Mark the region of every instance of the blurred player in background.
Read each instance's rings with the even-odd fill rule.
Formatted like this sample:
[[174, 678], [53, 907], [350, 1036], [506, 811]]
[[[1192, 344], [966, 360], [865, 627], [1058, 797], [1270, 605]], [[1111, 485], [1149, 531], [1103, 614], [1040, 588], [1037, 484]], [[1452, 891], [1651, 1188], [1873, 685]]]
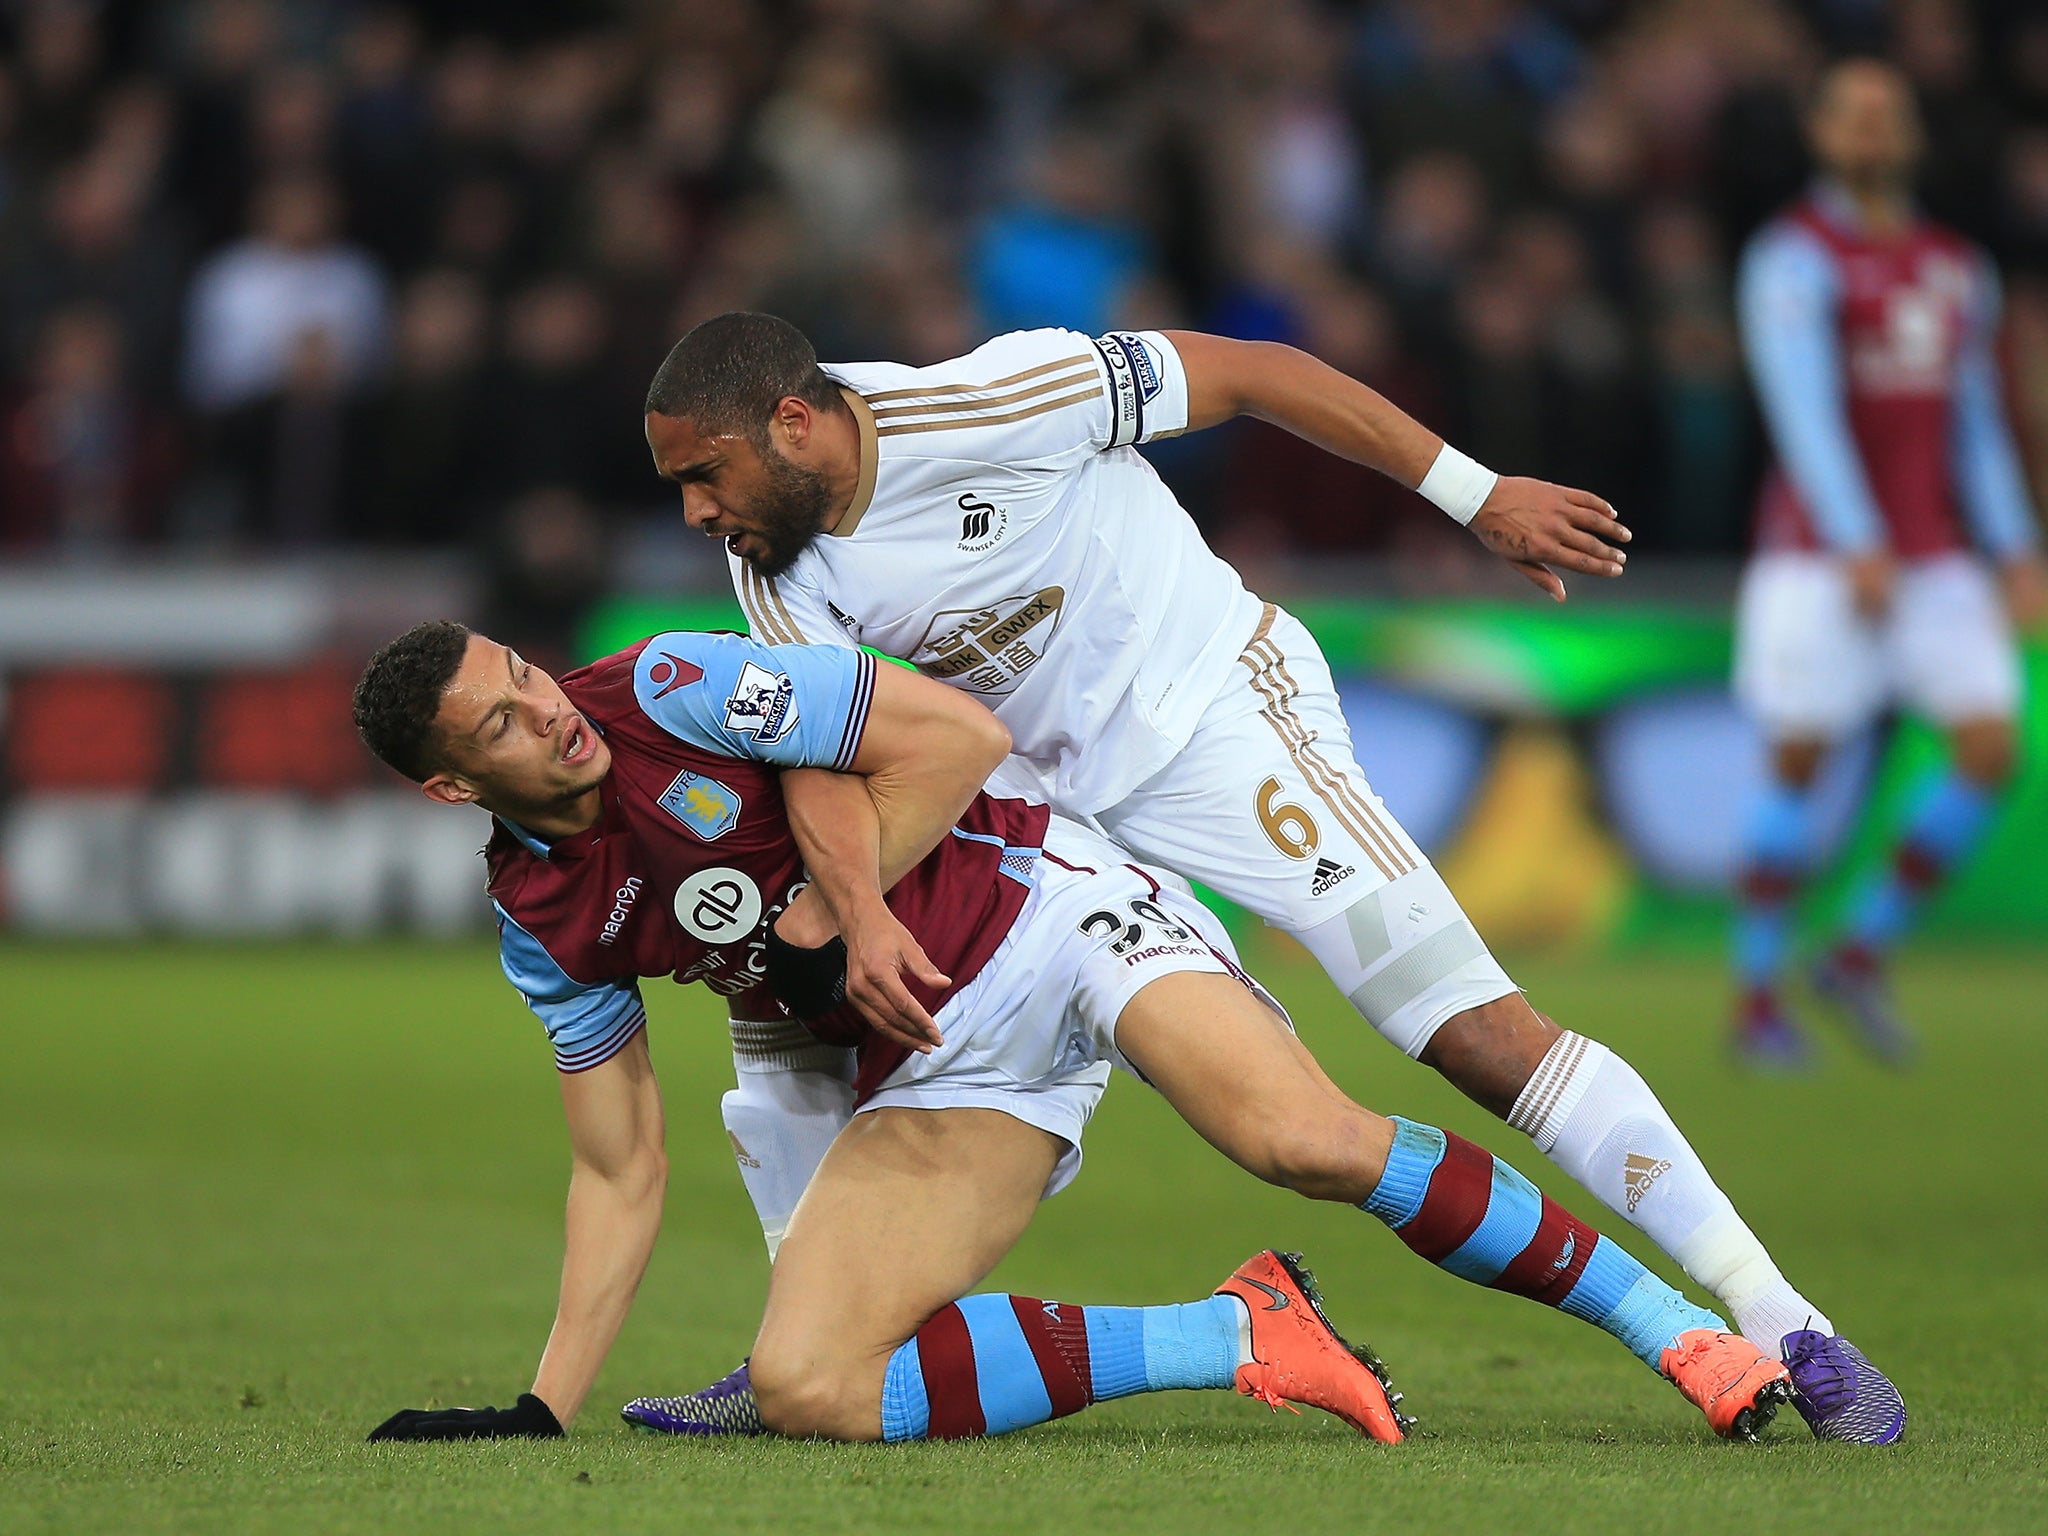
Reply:
[[[1557, 570], [1618, 577], [1629, 533], [1597, 495], [1485, 469], [1368, 387], [1295, 348], [1187, 332], [1017, 331], [931, 368], [881, 362], [821, 367], [807, 338], [773, 316], [737, 313], [706, 321], [675, 345], [650, 386], [644, 424], [657, 471], [680, 486], [688, 524], [725, 542], [753, 633], [772, 641], [872, 646], [988, 703], [1014, 738], [1006, 775], [1069, 816], [1089, 819], [1138, 859], [1200, 881], [1302, 941], [1357, 1011], [1387, 1039], [1515, 1127], [1727, 1305], [1741, 1333], [1791, 1361], [1801, 1410], [1822, 1437], [1891, 1439], [1904, 1421], [1894, 1388], [1783, 1275], [1648, 1085], [1620, 1055], [1537, 1014], [1494, 958], [1429, 860], [1389, 813], [1358, 766], [1332, 674], [1314, 638], [1294, 616], [1248, 592], [1234, 569], [1215, 554], [1135, 445], [1251, 414], [1418, 490], [1556, 599], [1565, 595]], [[767, 1061], [736, 1031], [739, 1084], [725, 1108], [770, 1245], [848, 1109], [818, 1089], [819, 1073]], [[904, 960], [900, 944], [843, 925], [850, 997], [866, 1008]], [[885, 996], [879, 1027], [903, 1016]]]
[[1975, 848], [2013, 765], [2022, 676], [2010, 618], [2031, 625], [2048, 609], [2048, 585], [2020, 462], [2005, 419], [1995, 349], [2001, 303], [1996, 273], [1984, 253], [1917, 213], [1910, 189], [1922, 133], [1908, 81], [1889, 64], [1854, 59], [1832, 67], [1819, 88], [1808, 127], [1822, 175], [1808, 197], [1758, 234], [1743, 257], [1738, 290], [1744, 343], [1778, 461], [1761, 494], [1754, 554], [1737, 605], [1736, 690], [1770, 743], [1769, 778], [1749, 825], [1735, 953], [1741, 988], [1736, 1040], [1744, 1058], [1760, 1066], [1799, 1066], [1809, 1051], [1782, 998], [1795, 899], [1814, 858], [1813, 783], [1829, 749], [1899, 703], [1928, 716], [1947, 733], [1953, 763], [1918, 793], [1887, 862], [1852, 894], [1845, 925], [1813, 970], [1815, 989], [1840, 1007], [1861, 1041], [1882, 1059], [1903, 1064], [1913, 1047], [1887, 986], [1884, 960], [1931, 892]]

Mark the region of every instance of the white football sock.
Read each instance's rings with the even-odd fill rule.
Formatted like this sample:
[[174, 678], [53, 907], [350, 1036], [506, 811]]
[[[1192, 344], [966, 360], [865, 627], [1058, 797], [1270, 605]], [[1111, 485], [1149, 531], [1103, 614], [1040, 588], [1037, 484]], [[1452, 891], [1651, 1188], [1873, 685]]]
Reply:
[[1231, 1299], [1239, 1303], [1239, 1311], [1236, 1317], [1238, 1332], [1237, 1348], [1238, 1352], [1237, 1364], [1240, 1368], [1256, 1362], [1252, 1336], [1252, 1317], [1249, 1302], [1231, 1292]]
[[738, 1086], [722, 1096], [722, 1115], [747, 1192], [757, 1212], [772, 1263], [800, 1197], [832, 1142], [853, 1116], [854, 1052], [818, 1042], [802, 1025], [789, 1020], [763, 1023], [733, 1019], [730, 1024]]
[[1788, 1283], [1643, 1079], [1627, 1062], [1597, 1042], [1567, 1031], [1550, 1048], [1516, 1101], [1507, 1120], [1605, 1204], [1650, 1236], [1691, 1278], [1722, 1301], [1739, 1333], [1775, 1353], [1784, 1334], [1807, 1327], [1832, 1334], [1833, 1324]]

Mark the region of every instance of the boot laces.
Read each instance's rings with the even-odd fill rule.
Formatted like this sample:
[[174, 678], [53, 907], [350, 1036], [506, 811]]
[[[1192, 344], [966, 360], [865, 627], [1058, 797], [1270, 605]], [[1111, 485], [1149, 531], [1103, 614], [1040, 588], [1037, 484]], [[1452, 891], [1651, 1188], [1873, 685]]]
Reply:
[[1279, 1376], [1278, 1372], [1261, 1364], [1257, 1373], [1246, 1371], [1246, 1387], [1247, 1395], [1264, 1404], [1274, 1411], [1284, 1409], [1297, 1415], [1301, 1412], [1300, 1408], [1280, 1394], [1275, 1384]]

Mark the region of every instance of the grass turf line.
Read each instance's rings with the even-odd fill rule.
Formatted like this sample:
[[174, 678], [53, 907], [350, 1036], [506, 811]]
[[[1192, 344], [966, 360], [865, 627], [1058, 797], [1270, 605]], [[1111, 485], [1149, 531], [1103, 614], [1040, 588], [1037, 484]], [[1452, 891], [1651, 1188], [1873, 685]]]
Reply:
[[[2030, 1345], [2048, 1323], [2048, 1141], [2037, 1099], [2048, 1062], [2048, 961], [2007, 953], [1923, 954], [1905, 964], [1904, 997], [1929, 1039], [1922, 1071], [1888, 1076], [1824, 1035], [1825, 1070], [1810, 1082], [1758, 1083], [1736, 1077], [1721, 1051], [1726, 986], [1711, 963], [1662, 959], [1520, 966], [1539, 1007], [1620, 1047], [1646, 1072], [1787, 1270], [1901, 1381], [1915, 1415], [1910, 1443], [1889, 1454], [1814, 1445], [1789, 1411], [1760, 1449], [1714, 1443], [1697, 1414], [1610, 1341], [1570, 1319], [1453, 1280], [1416, 1260], [1370, 1218], [1267, 1190], [1222, 1162], [1137, 1084], [1119, 1080], [1092, 1128], [1085, 1177], [1047, 1208], [990, 1285], [1089, 1303], [1192, 1299], [1264, 1244], [1306, 1249], [1339, 1325], [1382, 1350], [1425, 1432], [1394, 1452], [1363, 1445], [1326, 1416], [1275, 1416], [1223, 1393], [1127, 1400], [1021, 1435], [971, 1445], [879, 1447], [692, 1443], [633, 1436], [612, 1415], [628, 1395], [692, 1389], [731, 1367], [756, 1323], [766, 1262], [716, 1114], [731, 1069], [715, 1000], [653, 984], [654, 1043], [669, 1106], [672, 1171], [667, 1227], [634, 1316], [570, 1440], [555, 1444], [370, 1448], [361, 1435], [399, 1405], [510, 1400], [528, 1381], [551, 1315], [568, 1154], [544, 1041], [481, 947], [107, 947], [3, 945], [0, 950], [0, 1531], [674, 1531], [680, 1519], [749, 1531], [1241, 1530], [1248, 1516], [1300, 1531], [1497, 1530], [1553, 1521], [1574, 1531], [1717, 1532], [1741, 1524], [1867, 1531], [2036, 1530], [2048, 1480], [2048, 1406]], [[1365, 1032], [1312, 969], [1283, 956], [1261, 964], [1336, 1077], [1368, 1104], [1449, 1125], [1503, 1154], [1648, 1260], [1655, 1253], [1511, 1134]]]

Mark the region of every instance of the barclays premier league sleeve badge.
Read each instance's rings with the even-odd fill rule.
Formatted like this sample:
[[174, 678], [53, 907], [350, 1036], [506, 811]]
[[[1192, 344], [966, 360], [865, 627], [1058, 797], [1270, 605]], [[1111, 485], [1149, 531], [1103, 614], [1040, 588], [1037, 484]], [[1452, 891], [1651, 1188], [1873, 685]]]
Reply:
[[749, 661], [744, 664], [737, 683], [726, 701], [724, 723], [727, 729], [752, 736], [763, 746], [776, 744], [797, 726], [798, 716], [794, 684], [788, 676]]

